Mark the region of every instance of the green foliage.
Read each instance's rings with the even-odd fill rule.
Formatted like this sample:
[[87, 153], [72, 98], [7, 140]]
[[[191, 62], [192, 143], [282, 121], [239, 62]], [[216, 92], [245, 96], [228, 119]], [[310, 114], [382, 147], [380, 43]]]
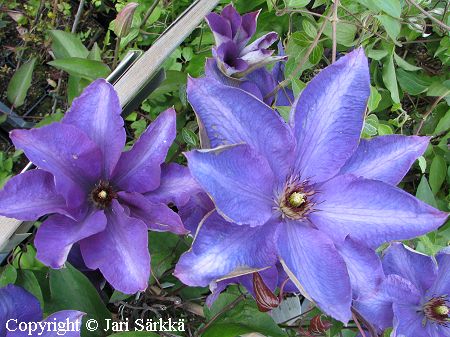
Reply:
[[15, 107], [19, 107], [24, 104], [28, 89], [30, 88], [32, 80], [32, 76], [36, 61], [36, 58], [32, 58], [32, 59], [25, 63], [15, 72], [8, 85], [7, 92], [7, 97], [10, 103]]

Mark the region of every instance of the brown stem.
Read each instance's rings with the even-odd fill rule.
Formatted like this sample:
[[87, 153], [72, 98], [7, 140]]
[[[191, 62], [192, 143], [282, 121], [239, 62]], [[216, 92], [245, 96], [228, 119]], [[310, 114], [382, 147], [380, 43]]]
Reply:
[[201, 328], [197, 331], [196, 336], [201, 336], [206, 329], [214, 322], [224, 313], [235, 307], [237, 304], [245, 298], [245, 295], [241, 295], [238, 297], [232, 302], [226, 306], [219, 312], [215, 315]]
[[336, 60], [337, 48], [337, 40], [336, 35], [337, 27], [336, 27], [338, 19], [338, 15], [337, 13], [339, 4], [339, 0], [334, 0], [333, 10], [332, 27], [332, 62], [333, 64]]
[[437, 19], [421, 7], [413, 0], [405, 0], [409, 3], [415, 7], [424, 15], [433, 21], [445, 30], [450, 31], [450, 26], [447, 25], [441, 21]]
[[415, 133], [415, 135], [418, 135], [420, 132], [425, 122], [428, 117], [432, 112], [440, 101], [449, 94], [450, 94], [450, 90], [449, 90], [444, 93], [444, 94], [440, 96], [435, 100], [431, 106], [423, 116], [421, 121]]
[[308, 59], [313, 50], [317, 45], [322, 34], [325, 28], [327, 21], [330, 20], [332, 14], [330, 14], [323, 22], [315, 38], [311, 44], [308, 48], [305, 54], [295, 69], [290, 75], [288, 78], [278, 84], [274, 89], [274, 90], [265, 96], [264, 99], [266, 99], [274, 95], [281, 89], [285, 87], [292, 81]]
[[159, 0], [155, 0], [149, 8], [145, 14], [143, 19], [139, 28], [142, 29], [142, 28], [146, 23], [149, 18], [157, 6], [159, 2]]
[[116, 43], [114, 52], [114, 56], [113, 61], [112, 68], [115, 69], [117, 65], [118, 59], [120, 48], [121, 37], [120, 39], [119, 35], [116, 39]]
[[71, 31], [71, 33], [75, 33], [79, 22], [84, 8], [85, 0], [80, 0], [80, 1], [76, 15], [74, 21]]

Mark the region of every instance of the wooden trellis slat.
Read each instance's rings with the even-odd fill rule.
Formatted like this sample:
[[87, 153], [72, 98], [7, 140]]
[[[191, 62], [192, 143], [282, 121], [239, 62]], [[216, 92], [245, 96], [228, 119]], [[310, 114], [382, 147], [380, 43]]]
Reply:
[[[198, 0], [193, 2], [189, 8], [173, 23], [166, 30], [142, 56], [116, 80], [114, 80], [114, 87], [118, 93], [121, 105], [124, 110], [130, 110], [126, 107], [138, 100], [147, 98], [142, 93], [143, 88], [147, 88], [152, 86], [152, 81], [162, 80], [160, 69], [163, 63], [167, 58], [200, 23], [203, 19], [219, 2], [219, 0]], [[26, 237], [30, 225], [21, 221], [0, 216], [0, 261], [19, 243]]]

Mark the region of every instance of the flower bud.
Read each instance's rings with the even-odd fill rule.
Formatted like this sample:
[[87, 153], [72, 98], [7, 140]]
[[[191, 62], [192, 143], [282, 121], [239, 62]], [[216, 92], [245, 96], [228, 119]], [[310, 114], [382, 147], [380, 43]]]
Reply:
[[323, 320], [322, 319], [322, 315], [316, 315], [311, 319], [310, 324], [308, 330], [311, 333], [319, 334], [323, 334], [328, 330], [330, 329], [332, 325], [329, 321]]
[[132, 2], [132, 3], [127, 4], [118, 14], [114, 22], [114, 32], [116, 36], [121, 38], [124, 37], [129, 34], [131, 27], [133, 19], [134, 11], [135, 13], [136, 7], [140, 4], [136, 3]]
[[279, 298], [272, 292], [264, 282], [262, 278], [258, 272], [254, 272], [253, 275], [253, 286], [255, 294], [255, 298], [257, 303], [258, 309], [262, 312], [266, 312], [271, 310], [279, 306], [280, 302]]

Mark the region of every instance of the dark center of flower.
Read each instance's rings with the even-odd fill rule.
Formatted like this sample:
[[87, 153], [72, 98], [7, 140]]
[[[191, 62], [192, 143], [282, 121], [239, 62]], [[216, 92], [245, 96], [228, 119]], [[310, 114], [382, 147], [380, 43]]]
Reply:
[[314, 203], [311, 199], [315, 192], [313, 190], [306, 181], [300, 182], [298, 178], [291, 178], [286, 183], [282, 191], [279, 195], [276, 202], [277, 206], [276, 207], [280, 212], [282, 217], [285, 218], [285, 217], [296, 220], [300, 219], [304, 217], [313, 210]]
[[96, 208], [104, 209], [110, 206], [113, 199], [117, 198], [117, 194], [112, 187], [109, 182], [104, 180], [100, 180], [94, 187], [91, 193], [91, 199]]
[[446, 296], [441, 296], [439, 297], [435, 297], [430, 300], [424, 305], [423, 310], [426, 320], [436, 323], [440, 325], [447, 326], [450, 322], [449, 314], [450, 312], [450, 304], [448, 301]]

